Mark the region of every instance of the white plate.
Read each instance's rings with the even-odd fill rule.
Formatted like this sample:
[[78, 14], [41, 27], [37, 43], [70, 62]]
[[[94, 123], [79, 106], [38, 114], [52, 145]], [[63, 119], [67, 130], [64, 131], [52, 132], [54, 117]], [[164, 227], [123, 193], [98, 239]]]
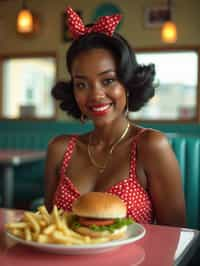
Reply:
[[104, 243], [96, 244], [74, 245], [69, 246], [58, 244], [47, 244], [39, 243], [32, 241], [27, 241], [19, 238], [7, 232], [8, 237], [15, 241], [24, 245], [33, 247], [47, 252], [54, 253], [66, 254], [66, 255], [70, 254], [74, 254], [78, 255], [83, 254], [92, 254], [104, 252], [108, 251], [112, 249], [117, 248], [123, 245], [128, 245], [126, 244], [132, 243], [140, 239], [144, 236], [146, 232], [145, 228], [141, 225], [137, 223], [128, 226], [127, 234], [125, 238], [119, 240], [115, 240]]

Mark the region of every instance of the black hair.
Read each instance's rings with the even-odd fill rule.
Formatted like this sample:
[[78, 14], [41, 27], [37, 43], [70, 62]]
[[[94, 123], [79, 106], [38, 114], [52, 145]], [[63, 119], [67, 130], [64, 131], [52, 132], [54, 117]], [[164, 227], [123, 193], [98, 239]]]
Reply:
[[[110, 51], [114, 58], [116, 62], [117, 76], [119, 80], [124, 86], [127, 92], [128, 98], [128, 110], [133, 112], [137, 111], [147, 103], [149, 99], [153, 97], [154, 95], [155, 88], [154, 84], [155, 70], [154, 64], [144, 65], [138, 65], [135, 54], [133, 50], [125, 39], [121, 35], [114, 33], [112, 37], [106, 35], [102, 33], [91, 33], [84, 36], [77, 40], [73, 41], [68, 51], [67, 50], [66, 60], [67, 68], [70, 74], [73, 61], [80, 53], [96, 48], [102, 48]], [[54, 86], [52, 90], [52, 94], [55, 99], [60, 100], [60, 108], [75, 118], [81, 118], [81, 112], [76, 102], [74, 95], [73, 88], [73, 83], [71, 79], [70, 81], [66, 82], [59, 82]]]

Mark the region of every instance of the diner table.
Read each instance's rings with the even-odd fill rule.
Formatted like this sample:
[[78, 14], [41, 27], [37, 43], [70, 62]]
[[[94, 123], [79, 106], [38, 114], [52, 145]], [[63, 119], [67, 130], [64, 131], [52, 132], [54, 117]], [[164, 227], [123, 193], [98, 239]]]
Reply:
[[14, 167], [20, 165], [28, 163], [30, 163], [41, 160], [45, 158], [45, 152], [43, 151], [23, 150], [0, 150], [0, 166], [2, 170], [1, 174], [0, 175], [3, 180], [3, 185], [2, 194], [3, 192], [2, 206], [10, 208], [13, 207], [14, 189]]
[[7, 236], [4, 225], [7, 223], [15, 221], [21, 217], [23, 213], [23, 210], [6, 209], [0, 209], [0, 262], [1, 266], [26, 266], [42, 266], [46, 265], [51, 266], [64, 266], [68, 265], [79, 266], [93, 265], [98, 266], [132, 266], [136, 265], [147, 266], [167, 266], [176, 265], [180, 266], [187, 265], [200, 265], [200, 261], [195, 264], [191, 264], [191, 262], [198, 253], [200, 249], [199, 244], [200, 239], [199, 232], [200, 231], [184, 228], [164, 226], [145, 224], [143, 225], [146, 230], [145, 235], [137, 241], [123, 246], [118, 246], [104, 252], [95, 254], [72, 254], [68, 255], [51, 253], [19, 243]]

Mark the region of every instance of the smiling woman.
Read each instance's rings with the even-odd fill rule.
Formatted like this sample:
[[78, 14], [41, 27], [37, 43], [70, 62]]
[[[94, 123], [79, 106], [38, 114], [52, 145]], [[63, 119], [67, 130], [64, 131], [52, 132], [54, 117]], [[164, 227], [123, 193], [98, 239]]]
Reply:
[[83, 194], [91, 191], [110, 193], [120, 198], [125, 204], [127, 211], [127, 216], [140, 223], [152, 223], [155, 219], [158, 224], [176, 225], [181, 226], [185, 224], [185, 208], [179, 167], [174, 154], [165, 136], [160, 132], [150, 129], [142, 128], [130, 122], [127, 117], [127, 110], [136, 111], [143, 107], [154, 95], [154, 82], [155, 72], [153, 64], [145, 65], [139, 65], [137, 61], [133, 50], [122, 36], [114, 32], [116, 26], [121, 19], [120, 15], [101, 17], [95, 24], [85, 27], [81, 19], [71, 8], [67, 8], [68, 20], [68, 25], [74, 39], [67, 52], [67, 66], [70, 76], [70, 80], [66, 82], [58, 82], [52, 90], [52, 94], [60, 103], [60, 108], [79, 120], [83, 118], [92, 120], [95, 130], [80, 136], [68, 136], [64, 135], [56, 137], [49, 143], [46, 164], [46, 182], [45, 203], [50, 210], [54, 203], [59, 208], [71, 211], [73, 202]]
[[[112, 116], [119, 116], [123, 113], [126, 102], [126, 96], [125, 89], [121, 82], [118, 79], [116, 71], [115, 61], [111, 53], [104, 49], [96, 48], [80, 54], [76, 57], [72, 65], [71, 70], [71, 74], [73, 79], [74, 87], [74, 95], [77, 103], [82, 113], [90, 119], [97, 125], [102, 123], [102, 118], [111, 120], [115, 118]], [[90, 61], [87, 59], [90, 58]]]

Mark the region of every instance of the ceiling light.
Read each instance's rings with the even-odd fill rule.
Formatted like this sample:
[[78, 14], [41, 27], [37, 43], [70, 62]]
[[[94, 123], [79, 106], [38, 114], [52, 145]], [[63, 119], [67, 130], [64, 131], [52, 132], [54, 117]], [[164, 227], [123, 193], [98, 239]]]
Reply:
[[172, 1], [168, 0], [168, 4], [167, 2], [168, 8], [168, 19], [163, 24], [161, 30], [161, 38], [163, 42], [168, 43], [175, 43], [177, 40], [177, 31], [176, 24], [172, 21], [171, 14], [171, 2]]

